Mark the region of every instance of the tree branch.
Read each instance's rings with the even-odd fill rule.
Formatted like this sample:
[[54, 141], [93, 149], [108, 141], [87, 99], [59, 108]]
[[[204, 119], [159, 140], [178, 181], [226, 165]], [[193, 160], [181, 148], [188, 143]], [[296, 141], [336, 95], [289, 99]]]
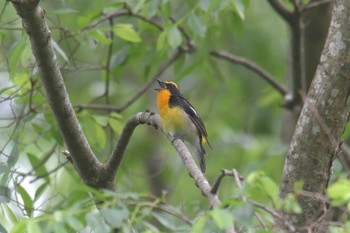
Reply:
[[291, 24], [291, 20], [293, 16], [293, 12], [286, 7], [280, 0], [268, 0], [268, 1], [273, 8], [287, 23]]
[[83, 179], [85, 183], [93, 185], [91, 180], [97, 173], [101, 165], [92, 151], [77, 119], [68, 96], [51, 41], [51, 34], [45, 20], [45, 12], [42, 8], [38, 6], [39, 0], [13, 0], [11, 1], [22, 21], [23, 26], [29, 36], [33, 53], [35, 57], [42, 83], [44, 87], [47, 99], [50, 107], [56, 120], [61, 133], [73, 159], [75, 168]]
[[[350, 2], [347, 0], [336, 0], [333, 7], [332, 18], [325, 46], [316, 73], [309, 90], [302, 110], [286, 157], [280, 189], [281, 199], [294, 192], [294, 184], [302, 179], [303, 183], [302, 191], [306, 191], [324, 196], [330, 179], [332, 166], [334, 158], [339, 151], [339, 142], [341, 142], [341, 136], [348, 121], [350, 112], [350, 103], [348, 99], [350, 87], [349, 78], [350, 66], [349, 57], [350, 41], [350, 26], [348, 22], [350, 15]], [[297, 227], [302, 227], [309, 224], [310, 222], [318, 220], [319, 216], [324, 212], [322, 203], [313, 197], [299, 196], [298, 200], [302, 209], [302, 213], [291, 218], [292, 223]], [[315, 226], [316, 232], [320, 226]]]
[[[140, 112], [129, 118], [122, 131], [120, 138], [117, 143], [109, 159], [105, 165], [106, 169], [106, 173], [111, 174], [111, 176], [115, 176], [121, 163], [126, 147], [130, 139], [135, 128], [140, 124], [145, 124], [150, 125], [156, 128], [161, 128], [160, 119], [159, 115], [151, 112]], [[209, 183], [200, 170], [196, 164], [191, 154], [186, 146], [182, 140], [173, 138], [169, 135], [167, 135], [168, 140], [170, 141], [182, 159], [191, 177], [194, 179], [197, 186], [201, 191], [204, 196], [208, 198], [211, 207], [217, 206], [221, 203], [216, 192], [215, 194], [211, 193], [211, 187]]]
[[211, 55], [218, 58], [226, 60], [233, 63], [242, 65], [253, 72], [257, 74], [261, 77], [266, 81], [283, 96], [286, 96], [288, 92], [286, 88], [277, 82], [272, 75], [271, 75], [257, 64], [243, 57], [238, 56], [224, 51], [220, 51], [214, 50], [210, 52]]

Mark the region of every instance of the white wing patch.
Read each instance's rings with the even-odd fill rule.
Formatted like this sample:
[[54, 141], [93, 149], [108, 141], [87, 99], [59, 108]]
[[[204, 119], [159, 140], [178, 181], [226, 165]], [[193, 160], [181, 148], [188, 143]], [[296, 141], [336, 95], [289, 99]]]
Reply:
[[190, 109], [194, 112], [197, 117], [198, 115], [198, 114], [194, 108], [190, 105], [189, 104]]

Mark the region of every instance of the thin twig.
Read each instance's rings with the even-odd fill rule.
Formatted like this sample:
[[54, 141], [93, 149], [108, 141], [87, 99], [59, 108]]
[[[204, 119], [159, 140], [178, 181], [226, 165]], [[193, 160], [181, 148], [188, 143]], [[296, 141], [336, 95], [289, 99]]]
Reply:
[[287, 95], [288, 92], [286, 88], [277, 82], [272, 75], [271, 75], [261, 67], [255, 63], [243, 57], [242, 57], [223, 51], [212, 50], [210, 53], [212, 56], [229, 61], [233, 63], [239, 64], [242, 65], [253, 72], [257, 74], [270, 84], [273, 88], [277, 90], [283, 97]]
[[177, 49], [175, 53], [171, 56], [167, 62], [160, 66], [160, 67], [152, 79], [151, 79], [139, 90], [128, 100], [122, 105], [116, 108], [117, 110], [118, 108], [118, 112], [122, 112], [123, 111], [132, 104], [141, 96], [145, 93], [154, 82], [157, 78], [158, 78], [178, 59], [183, 53], [181, 49]]
[[289, 231], [287, 232], [296, 232], [296, 230], [294, 226], [290, 223], [288, 222], [286, 218], [281, 215], [281, 214], [276, 211], [275, 211], [267, 206], [264, 205], [253, 200], [247, 198], [247, 202], [248, 202], [255, 206], [256, 207], [261, 209], [270, 214], [275, 218], [279, 220], [286, 226]]
[[44, 174], [42, 174], [38, 176], [34, 179], [30, 181], [29, 182], [29, 183], [33, 183], [38, 180], [42, 178], [46, 177], [54, 173], [60, 169], [61, 168], [65, 166], [69, 161], [66, 161], [62, 163], [52, 170]]

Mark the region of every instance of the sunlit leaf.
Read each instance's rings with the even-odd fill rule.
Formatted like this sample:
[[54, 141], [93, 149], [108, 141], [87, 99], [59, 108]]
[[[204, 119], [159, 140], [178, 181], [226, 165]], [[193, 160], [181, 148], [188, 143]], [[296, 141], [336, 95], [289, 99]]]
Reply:
[[208, 216], [206, 215], [202, 216], [200, 216], [194, 224], [192, 228], [191, 233], [200, 233], [204, 232], [204, 229], [206, 224], [208, 220]]
[[350, 202], [350, 181], [347, 179], [342, 179], [332, 184], [328, 187], [327, 192], [328, 197], [332, 200], [332, 204], [337, 206], [342, 205], [348, 202]]
[[13, 233], [21, 233], [25, 232], [26, 226], [28, 222], [28, 219], [24, 219], [24, 220], [17, 222], [11, 230], [10, 232]]
[[39, 227], [38, 223], [35, 222], [35, 219], [30, 219], [32, 220], [29, 220], [26, 227], [27, 231], [27, 233], [38, 233], [42, 232], [40, 227]]
[[111, 39], [107, 38], [103, 32], [99, 30], [92, 30], [94, 31], [90, 31], [90, 35], [97, 41], [102, 43], [106, 45], [110, 45], [112, 43]]
[[164, 31], [160, 33], [157, 40], [157, 51], [159, 51], [163, 49], [164, 48], [167, 36], [167, 31]]
[[113, 32], [120, 38], [130, 42], [138, 43], [142, 41], [140, 37], [131, 24], [116, 24], [113, 28]]

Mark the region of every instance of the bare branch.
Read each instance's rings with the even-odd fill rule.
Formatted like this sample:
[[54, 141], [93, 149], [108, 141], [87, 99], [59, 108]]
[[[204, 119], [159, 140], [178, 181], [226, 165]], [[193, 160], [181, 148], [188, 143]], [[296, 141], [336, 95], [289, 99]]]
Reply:
[[280, 0], [267, 0], [274, 9], [284, 20], [290, 24], [291, 23], [291, 19], [293, 16], [293, 12], [286, 7]]
[[138, 13], [135, 12], [135, 13], [130, 10], [128, 11], [118, 9], [118, 10], [110, 12], [104, 15], [99, 19], [95, 21], [94, 21], [84, 28], [83, 31], [89, 30], [106, 21], [113, 18], [125, 16], [130, 16], [138, 18], [143, 21], [157, 28], [158, 30], [163, 31], [163, 27], [158, 23], [153, 20], [151, 20]]
[[47, 99], [65, 142], [72, 156], [76, 170], [79, 172], [85, 183], [91, 184], [91, 180], [98, 171], [101, 166], [90, 147], [86, 138], [77, 119], [74, 111], [69, 99], [52, 44], [51, 39], [51, 34], [45, 19], [45, 12], [38, 4], [40, 0], [29, 0], [25, 1], [15, 0], [11, 0], [18, 14], [22, 19], [22, 24], [24, 28], [29, 36], [33, 53], [35, 57], [42, 83], [44, 87]]
[[250, 199], [247, 199], [247, 201], [256, 207], [261, 209], [272, 215], [274, 218], [280, 220], [287, 228], [289, 233], [290, 232], [296, 232], [296, 230], [294, 226], [290, 223], [288, 222], [286, 218], [276, 211], [270, 208], [269, 207], [255, 201]]
[[283, 96], [286, 96], [288, 92], [286, 88], [277, 82], [272, 75], [271, 75], [257, 64], [243, 57], [238, 56], [224, 51], [220, 51], [214, 50], [210, 52], [212, 56], [229, 61], [233, 63], [239, 64], [242, 65], [253, 72], [257, 74], [261, 77], [266, 81]]
[[[109, 159], [105, 165], [106, 169], [106, 173], [110, 174], [114, 177], [117, 172], [123, 157], [124, 152], [129, 141], [135, 128], [140, 124], [147, 124], [152, 126], [156, 128], [161, 128], [160, 119], [159, 115], [154, 113], [148, 112], [140, 112], [129, 118], [125, 125], [118, 141]], [[221, 203], [219, 199], [217, 194], [211, 193], [211, 187], [209, 183], [200, 170], [196, 164], [191, 154], [186, 146], [182, 140], [173, 138], [169, 135], [167, 135], [169, 140], [177, 151], [182, 159], [191, 177], [194, 179], [197, 186], [201, 191], [204, 196], [208, 198], [211, 207], [217, 206]]]
[[122, 105], [118, 107], [118, 112], [122, 112], [123, 111], [133, 103], [142, 95], [144, 94], [157, 78], [159, 78], [167, 69], [170, 66], [183, 54], [183, 50], [180, 48], [176, 50], [176, 51], [169, 59], [169, 60], [164, 63], [164, 64], [160, 66], [158, 70], [152, 79], [151, 79], [139, 90], [127, 101]]

